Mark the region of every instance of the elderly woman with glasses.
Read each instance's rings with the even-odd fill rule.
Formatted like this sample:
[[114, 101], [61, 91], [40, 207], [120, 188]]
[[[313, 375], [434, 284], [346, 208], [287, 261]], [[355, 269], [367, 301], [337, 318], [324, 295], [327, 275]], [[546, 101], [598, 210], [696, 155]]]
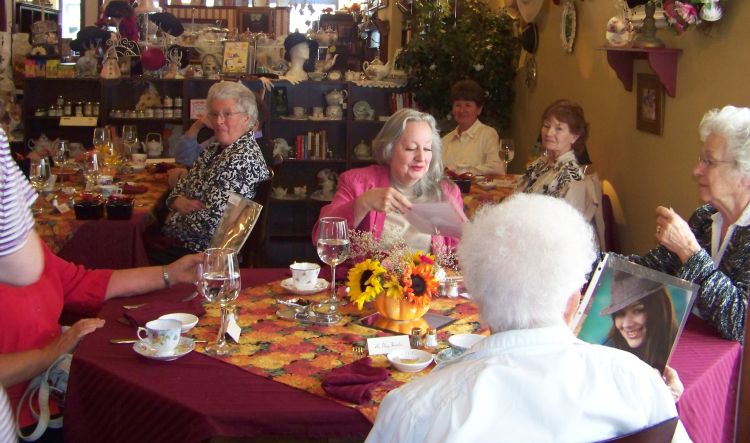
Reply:
[[698, 127], [703, 146], [693, 173], [698, 183], [699, 198], [706, 204], [697, 209], [687, 222], [670, 208], [660, 206], [656, 208], [656, 239], [661, 244], [643, 256], [630, 256], [630, 260], [702, 285], [694, 306], [694, 312], [712, 324], [724, 338], [742, 341], [750, 280], [750, 159], [750, 109], [727, 106], [721, 109], [709, 110]]
[[182, 255], [207, 248], [221, 217], [231, 192], [249, 199], [254, 197], [259, 183], [270, 178], [270, 173], [253, 133], [253, 128], [258, 119], [258, 109], [254, 93], [239, 82], [224, 82], [215, 83], [209, 90], [207, 98], [207, 114], [214, 132], [215, 144], [206, 148], [200, 155], [186, 176], [179, 180], [167, 198], [166, 203], [170, 211], [162, 231], [169, 239], [168, 244], [150, 257], [154, 263], [169, 262]]

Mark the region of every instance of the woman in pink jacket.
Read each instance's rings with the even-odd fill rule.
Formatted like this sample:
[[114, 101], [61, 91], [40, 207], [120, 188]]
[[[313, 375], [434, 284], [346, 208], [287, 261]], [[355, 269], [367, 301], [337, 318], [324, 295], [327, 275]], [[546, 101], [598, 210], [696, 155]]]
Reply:
[[[376, 238], [383, 239], [403, 240], [410, 249], [427, 251], [443, 244], [453, 248], [457, 245], [457, 238], [421, 233], [408, 222], [405, 215], [412, 207], [412, 203], [450, 201], [459, 211], [463, 212], [463, 204], [460, 192], [454, 183], [443, 176], [443, 166], [441, 156], [441, 140], [437, 131], [435, 119], [431, 115], [407, 108], [399, 110], [390, 117], [373, 142], [373, 154], [377, 164], [347, 171], [340, 176], [337, 190], [332, 202], [321, 209], [320, 217], [344, 217], [350, 227], [372, 232]], [[317, 223], [313, 231], [313, 242], [317, 236]]]

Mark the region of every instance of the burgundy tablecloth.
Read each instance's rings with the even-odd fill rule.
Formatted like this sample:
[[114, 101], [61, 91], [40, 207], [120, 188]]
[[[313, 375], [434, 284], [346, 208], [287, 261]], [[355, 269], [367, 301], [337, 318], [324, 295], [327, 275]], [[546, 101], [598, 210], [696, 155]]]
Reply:
[[69, 261], [92, 268], [122, 269], [135, 267], [148, 266], [149, 262], [143, 240], [143, 234], [147, 225], [152, 220], [149, 211], [142, 208], [135, 208], [133, 215], [130, 220], [102, 220], [90, 221], [82, 224], [60, 250], [57, 255]]
[[[242, 437], [281, 437], [318, 439], [333, 438], [364, 438], [372, 425], [357, 410], [269, 380], [195, 352], [173, 362], [150, 361], [135, 355], [130, 345], [111, 345], [109, 338], [134, 337], [134, 329], [117, 321], [123, 312], [121, 305], [146, 301], [155, 296], [162, 300], [176, 300], [191, 293], [193, 287], [182, 285], [150, 295], [110, 301], [102, 310], [101, 317], [107, 319], [105, 327], [86, 337], [75, 352], [70, 376], [64, 425], [66, 439], [69, 443], [88, 442], [196, 442], [215, 436]], [[738, 370], [741, 352], [738, 344], [720, 338], [699, 319], [690, 319], [671, 361], [685, 385], [685, 391], [678, 405], [680, 416], [690, 436], [697, 442], [729, 442], [732, 438]], [[287, 269], [255, 269], [242, 271], [243, 287], [288, 277]]]
[[[214, 436], [245, 437], [262, 437], [277, 436], [317, 438], [364, 438], [372, 425], [357, 410], [250, 373], [239, 368], [195, 352], [173, 362], [149, 361], [135, 354], [131, 345], [115, 345], [108, 343], [111, 337], [134, 337], [134, 329], [116, 321], [122, 314], [122, 304], [143, 302], [154, 296], [160, 299], [178, 299], [192, 293], [192, 286], [181, 285], [168, 290], [124, 300], [114, 300], [105, 306], [100, 315], [108, 321], [105, 327], [86, 337], [75, 352], [69, 380], [64, 423], [65, 438], [68, 443], [87, 442], [198, 442]], [[287, 277], [287, 269], [242, 271], [243, 287]]]
[[696, 317], [691, 317], [682, 334], [669, 364], [676, 369], [685, 387], [685, 391], [677, 404], [680, 418], [693, 442], [704, 443], [729, 443], [733, 441], [739, 368], [741, 359], [741, 346], [736, 342], [721, 339], [706, 323]]

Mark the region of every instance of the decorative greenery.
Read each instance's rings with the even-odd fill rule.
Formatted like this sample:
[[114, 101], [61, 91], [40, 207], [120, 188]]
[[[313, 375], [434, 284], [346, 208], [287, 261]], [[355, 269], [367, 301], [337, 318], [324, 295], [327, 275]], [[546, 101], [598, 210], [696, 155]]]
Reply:
[[520, 43], [513, 31], [513, 20], [505, 14], [492, 10], [484, 0], [458, 0], [458, 15], [454, 18], [453, 1], [437, 0], [413, 0], [415, 14], [410, 20], [414, 35], [397, 60], [397, 65], [408, 73], [407, 91], [414, 93], [416, 101], [422, 109], [440, 119], [449, 114], [452, 106], [449, 93], [451, 85], [457, 81], [468, 78], [476, 81], [487, 91], [487, 99], [483, 111], [483, 122], [500, 129], [507, 128], [510, 124], [514, 94], [514, 79], [520, 51]]

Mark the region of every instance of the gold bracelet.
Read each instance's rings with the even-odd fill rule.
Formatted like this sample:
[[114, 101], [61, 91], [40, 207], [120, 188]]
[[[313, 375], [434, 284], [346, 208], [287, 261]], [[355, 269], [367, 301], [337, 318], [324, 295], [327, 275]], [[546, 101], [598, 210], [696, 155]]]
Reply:
[[162, 265], [162, 277], [165, 284], [166, 288], [170, 288], [171, 284], [169, 276], [166, 265]]

